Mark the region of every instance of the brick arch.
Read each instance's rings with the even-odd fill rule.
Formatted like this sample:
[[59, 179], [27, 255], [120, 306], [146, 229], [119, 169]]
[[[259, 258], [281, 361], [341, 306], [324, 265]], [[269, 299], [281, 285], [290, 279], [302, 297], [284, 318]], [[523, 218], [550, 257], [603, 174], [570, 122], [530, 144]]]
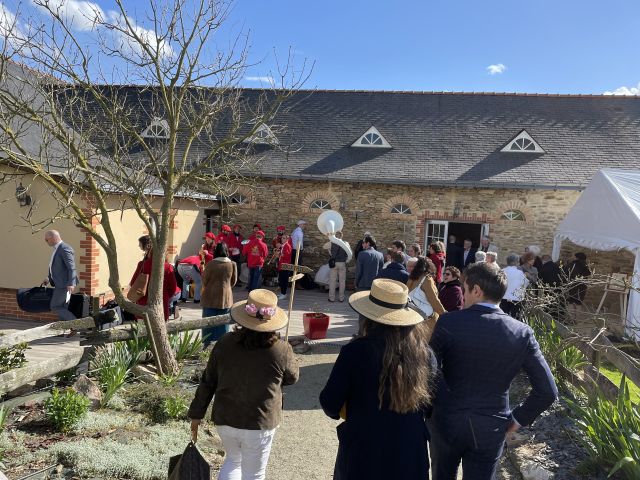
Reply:
[[523, 200], [509, 200], [499, 204], [496, 209], [497, 214], [496, 217], [496, 223], [501, 224], [510, 224], [513, 222], [502, 218], [502, 215], [509, 210], [518, 210], [524, 215], [525, 219], [524, 221], [512, 221], [521, 224], [531, 225], [535, 223], [534, 218], [534, 213], [533, 209], [529, 208]]
[[301, 207], [303, 212], [314, 213], [318, 213], [322, 212], [322, 209], [315, 208], [311, 208], [311, 204], [315, 201], [321, 199], [327, 201], [331, 206], [332, 210], [339, 210], [340, 201], [336, 195], [332, 192], [328, 190], [319, 190], [321, 189], [310, 192], [306, 195], [301, 203]]
[[[382, 217], [389, 219], [416, 219], [418, 216], [421, 210], [417, 202], [411, 197], [405, 194], [401, 195], [397, 195], [386, 199], [383, 203]], [[406, 215], [391, 213], [392, 208], [399, 204], [406, 204], [410, 209], [412, 214]]]
[[232, 210], [237, 209], [245, 210], [247, 209], [251, 209], [255, 210], [257, 208], [256, 203], [254, 192], [250, 189], [246, 187], [239, 186], [234, 193], [227, 196], [231, 196], [235, 194], [240, 194], [246, 197], [247, 199], [246, 203], [242, 204], [228, 204], [227, 207]]

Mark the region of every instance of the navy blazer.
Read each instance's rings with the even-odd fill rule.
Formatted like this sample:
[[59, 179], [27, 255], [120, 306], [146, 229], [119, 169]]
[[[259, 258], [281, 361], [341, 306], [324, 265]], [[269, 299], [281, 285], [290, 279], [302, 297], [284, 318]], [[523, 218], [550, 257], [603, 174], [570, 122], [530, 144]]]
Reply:
[[356, 267], [356, 288], [359, 290], [369, 290], [379, 271], [383, 268], [384, 262], [384, 258], [382, 253], [372, 248], [366, 250], [362, 250], [358, 255]]
[[58, 288], [64, 288], [77, 285], [78, 281], [74, 258], [74, 251], [72, 247], [61, 241], [55, 252], [48, 277], [50, 284]]
[[[553, 376], [530, 327], [506, 314], [501, 309], [475, 305], [469, 308], [444, 314], [439, 317], [430, 342], [440, 365], [441, 376], [434, 404], [434, 416], [464, 412], [488, 415], [512, 416], [521, 425], [528, 425], [554, 402], [558, 394]], [[533, 388], [525, 401], [511, 412], [509, 402], [509, 390], [511, 382], [522, 368], [526, 372]]]
[[409, 278], [409, 274], [404, 265], [400, 263], [395, 262], [391, 262], [387, 267], [379, 271], [376, 278], [382, 278], [395, 280], [400, 282], [406, 284]]
[[477, 251], [477, 249], [473, 248], [470, 249], [466, 259], [465, 261], [464, 256], [464, 248], [461, 248], [461, 250], [459, 256], [460, 261], [460, 265], [462, 265], [462, 268], [466, 268], [469, 264], [475, 263], [475, 255]]

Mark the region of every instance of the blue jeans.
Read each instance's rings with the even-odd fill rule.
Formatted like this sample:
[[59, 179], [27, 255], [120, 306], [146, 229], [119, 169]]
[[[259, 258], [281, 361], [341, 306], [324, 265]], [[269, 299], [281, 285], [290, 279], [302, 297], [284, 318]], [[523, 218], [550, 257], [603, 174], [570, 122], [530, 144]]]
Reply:
[[[230, 331], [230, 325], [228, 324], [210, 327], [206, 327], [202, 329], [202, 335], [203, 343], [205, 348], [211, 343], [218, 340], [226, 333]], [[229, 313], [230, 309], [206, 308], [202, 308], [202, 318], [213, 316], [222, 315]]]
[[250, 291], [259, 287], [260, 283], [260, 279], [261, 275], [262, 267], [253, 267], [249, 269], [249, 281], [248, 290]]

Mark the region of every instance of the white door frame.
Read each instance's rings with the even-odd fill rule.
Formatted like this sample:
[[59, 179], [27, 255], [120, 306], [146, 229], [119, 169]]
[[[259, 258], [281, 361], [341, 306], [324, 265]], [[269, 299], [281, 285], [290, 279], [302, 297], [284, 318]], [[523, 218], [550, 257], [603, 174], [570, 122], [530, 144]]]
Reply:
[[444, 225], [444, 237], [442, 240], [446, 246], [448, 239], [448, 227], [449, 221], [433, 220], [427, 220], [425, 227], [425, 251], [428, 255], [428, 248], [430, 243], [429, 240], [429, 225]]

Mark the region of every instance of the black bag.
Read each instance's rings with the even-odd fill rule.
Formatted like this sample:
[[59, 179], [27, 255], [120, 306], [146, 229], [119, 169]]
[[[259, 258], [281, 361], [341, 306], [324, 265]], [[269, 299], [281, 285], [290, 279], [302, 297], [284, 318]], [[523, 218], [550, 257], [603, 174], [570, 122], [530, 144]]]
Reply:
[[106, 330], [121, 325], [123, 322], [123, 317], [121, 308], [114, 300], [110, 300], [101, 307], [99, 312], [94, 317], [95, 325], [98, 330]]
[[335, 268], [336, 262], [335, 258], [331, 257], [328, 264], [330, 269], [331, 269]]
[[50, 312], [50, 304], [54, 289], [41, 286], [41, 287], [26, 288], [18, 289], [16, 293], [16, 297], [17, 303], [20, 309], [26, 312], [35, 313]]
[[68, 310], [74, 314], [78, 319], [87, 317], [91, 315], [90, 308], [90, 301], [91, 297], [83, 293], [77, 293], [75, 294], [71, 294], [70, 299], [68, 306]]
[[193, 442], [189, 442], [183, 454], [171, 457], [169, 461], [169, 471], [168, 480], [211, 480], [211, 473], [209, 465], [197, 448]]

